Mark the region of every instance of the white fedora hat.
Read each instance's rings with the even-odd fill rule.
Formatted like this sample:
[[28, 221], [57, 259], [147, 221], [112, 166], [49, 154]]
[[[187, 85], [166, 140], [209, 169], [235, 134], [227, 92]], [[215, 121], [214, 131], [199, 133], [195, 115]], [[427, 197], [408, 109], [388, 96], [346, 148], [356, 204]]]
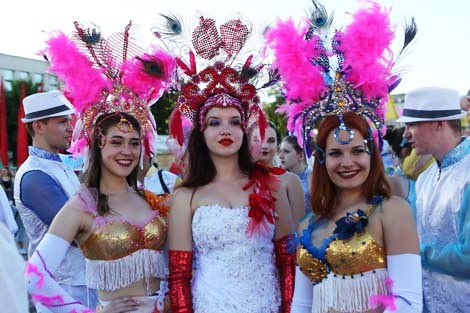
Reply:
[[403, 112], [402, 116], [396, 121], [404, 123], [427, 121], [452, 120], [460, 119], [466, 116], [466, 112], [461, 110], [460, 103], [460, 97], [458, 91], [446, 88], [430, 87], [425, 87], [421, 88], [415, 89], [406, 94]]
[[51, 117], [55, 117], [69, 115], [74, 113], [72, 105], [68, 99], [58, 90], [53, 90], [51, 91], [33, 94], [24, 98], [23, 101], [23, 106], [25, 113], [25, 117], [21, 119], [23, 123], [27, 123], [32, 122], [36, 120], [40, 120]]

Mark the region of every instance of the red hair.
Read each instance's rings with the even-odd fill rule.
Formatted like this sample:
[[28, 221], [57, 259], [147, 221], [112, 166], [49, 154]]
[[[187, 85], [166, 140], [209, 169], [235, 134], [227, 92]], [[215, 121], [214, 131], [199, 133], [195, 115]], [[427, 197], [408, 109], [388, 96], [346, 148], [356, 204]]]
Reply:
[[[311, 189], [311, 206], [313, 211], [318, 219], [327, 218], [333, 216], [337, 201], [337, 191], [327, 172], [325, 164], [314, 162]], [[391, 188], [385, 176], [384, 168], [380, 153], [378, 146], [374, 140], [372, 140], [372, 146], [370, 172], [362, 187], [362, 195], [369, 201], [375, 196], [382, 196], [389, 199], [391, 193]], [[364, 138], [371, 137], [369, 126], [364, 118], [355, 113], [348, 112], [343, 114], [343, 120], [347, 127], [357, 130]], [[336, 116], [328, 116], [321, 122], [317, 138], [317, 145], [325, 150], [328, 135], [339, 126], [339, 118]]]

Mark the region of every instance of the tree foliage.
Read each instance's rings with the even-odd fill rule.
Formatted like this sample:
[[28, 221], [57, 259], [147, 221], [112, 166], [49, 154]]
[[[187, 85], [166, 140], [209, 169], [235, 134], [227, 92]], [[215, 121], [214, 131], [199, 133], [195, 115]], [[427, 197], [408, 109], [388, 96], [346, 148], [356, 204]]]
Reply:
[[279, 90], [273, 89], [268, 92], [268, 100], [263, 102], [263, 108], [266, 114], [266, 118], [275, 124], [280, 133], [281, 137], [282, 138], [288, 134], [287, 125], [287, 119], [285, 115], [276, 112], [279, 106], [285, 103], [285, 99]]
[[177, 98], [177, 91], [173, 91], [167, 92], [151, 107], [151, 111], [155, 118], [157, 126], [157, 133], [164, 135], [168, 134], [169, 128], [168, 126], [169, 122], [169, 118], [172, 110], [176, 104]]

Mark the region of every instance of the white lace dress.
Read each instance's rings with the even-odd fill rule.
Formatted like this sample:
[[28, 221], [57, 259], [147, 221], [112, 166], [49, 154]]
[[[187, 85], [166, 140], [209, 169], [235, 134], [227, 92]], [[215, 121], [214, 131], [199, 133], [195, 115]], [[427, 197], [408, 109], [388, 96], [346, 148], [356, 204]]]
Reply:
[[249, 221], [248, 208], [224, 208], [217, 205], [200, 206], [193, 215], [192, 228], [194, 244], [195, 268], [192, 285], [193, 308], [195, 313], [277, 313], [280, 305], [280, 295], [277, 269], [275, 265], [274, 251], [273, 247], [274, 225], [270, 225], [270, 232], [266, 235], [255, 235], [249, 236], [246, 232]]

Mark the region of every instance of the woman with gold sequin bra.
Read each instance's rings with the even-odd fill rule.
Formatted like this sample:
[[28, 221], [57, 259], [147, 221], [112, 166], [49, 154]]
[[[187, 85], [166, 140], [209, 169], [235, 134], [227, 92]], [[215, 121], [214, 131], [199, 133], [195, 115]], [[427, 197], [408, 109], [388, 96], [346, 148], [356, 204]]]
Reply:
[[[237, 18], [220, 25], [220, 32], [213, 19], [201, 16], [197, 27], [191, 33], [192, 49], [180, 49], [190, 54], [177, 59], [181, 81], [181, 91], [170, 122], [170, 133], [183, 144], [182, 119], [189, 119], [193, 125], [187, 146], [188, 166], [184, 180], [172, 199], [169, 221], [169, 252], [171, 308], [172, 313], [192, 312], [201, 313], [238, 313], [242, 312], [263, 313], [290, 312], [295, 270], [294, 255], [287, 251], [287, 243], [292, 231], [290, 212], [286, 192], [270, 170], [251, 161], [245, 129], [249, 119], [256, 118], [260, 120], [262, 136], [267, 123], [260, 107], [255, 85], [265, 67], [252, 55], [240, 59], [245, 42], [250, 32], [249, 26]], [[170, 29], [179, 31], [183, 29], [176, 19], [165, 15]], [[164, 37], [170, 31], [160, 30], [157, 35]], [[273, 81], [268, 74], [266, 86]]]
[[[396, 62], [390, 54], [390, 44], [394, 36], [389, 21], [389, 12], [371, 1], [352, 16], [353, 22], [344, 29], [333, 31], [330, 18], [322, 5], [315, 1], [311, 18], [298, 30], [292, 20], [280, 22], [267, 33], [268, 45], [275, 50], [275, 63], [282, 77], [290, 105], [288, 109], [288, 128], [298, 136], [307, 154], [315, 157], [311, 185], [311, 205], [314, 215], [300, 224], [296, 279], [292, 311], [297, 313], [312, 312], [422, 312], [421, 266], [417, 234], [410, 208], [403, 199], [391, 196], [380, 155], [383, 125], [383, 106], [390, 92], [401, 79], [390, 72]], [[414, 22], [407, 28], [405, 46], [413, 39], [416, 28]]]
[[51, 37], [44, 52], [51, 64], [50, 70], [65, 82], [65, 93], [71, 98], [78, 116], [72, 141], [72, 152], [82, 155], [85, 159], [84, 182], [76, 195], [62, 208], [28, 264], [26, 274], [30, 292], [34, 301], [39, 301], [52, 312], [95, 312], [85, 304], [78, 302], [55, 282], [53, 275], [72, 241], [79, 246], [85, 256], [87, 286], [98, 290], [100, 304], [96, 312], [139, 312], [144, 313], [169, 312], [167, 294], [168, 258], [165, 250], [167, 234], [167, 208], [164, 204], [164, 198], [137, 188], [137, 171], [144, 155], [154, 151], [156, 125], [149, 108], [160, 96], [167, 86], [175, 66], [174, 59], [168, 54], [156, 48], [149, 52], [145, 52], [135, 44], [131, 31], [131, 23], [121, 32], [103, 39], [97, 26], [86, 28], [75, 22], [76, 31], [71, 38], [60, 32]]

